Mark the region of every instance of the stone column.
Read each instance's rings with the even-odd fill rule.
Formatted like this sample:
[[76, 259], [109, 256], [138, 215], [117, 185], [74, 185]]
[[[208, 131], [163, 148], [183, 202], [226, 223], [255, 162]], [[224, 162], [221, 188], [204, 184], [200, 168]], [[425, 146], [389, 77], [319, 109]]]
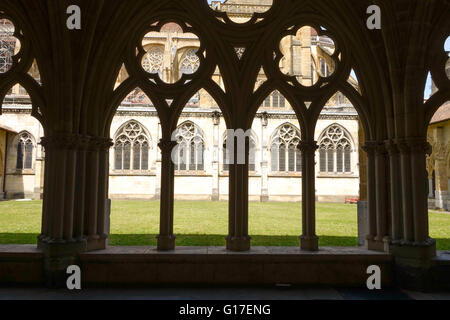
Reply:
[[410, 148], [406, 141], [402, 139], [398, 139], [397, 143], [400, 153], [401, 174], [402, 188], [402, 202], [403, 234], [403, 241], [409, 243], [414, 241], [413, 211], [411, 194], [412, 192], [412, 180], [411, 173], [412, 175], [411, 167]]
[[433, 187], [433, 179], [429, 177], [428, 178], [428, 198], [433, 199], [434, 197], [433, 190], [434, 192]]
[[246, 136], [245, 143], [245, 164], [238, 163], [236, 143], [234, 144], [235, 148], [233, 153], [234, 159], [229, 167], [229, 233], [226, 239], [227, 249], [233, 251], [248, 251], [250, 248], [250, 237], [248, 234], [248, 171], [249, 149], [249, 141]]
[[447, 207], [448, 193], [448, 187], [447, 168], [447, 164], [445, 160], [445, 155], [439, 155], [441, 154], [437, 155], [436, 154], [435, 169], [436, 182], [435, 199], [435, 207], [441, 209], [446, 210], [450, 209]]
[[401, 176], [402, 192], [401, 205], [403, 212], [402, 220], [403, 224], [403, 233], [401, 241], [392, 241], [389, 250], [395, 258], [396, 268], [396, 277], [398, 282], [405, 284], [410, 287], [422, 287], [430, 281], [430, 269], [434, 264], [433, 259], [436, 254], [435, 240], [429, 238], [428, 223], [427, 193], [426, 186], [428, 180], [426, 169], [426, 153], [429, 152], [429, 145], [424, 138], [414, 138], [403, 138], [397, 140], [397, 146], [400, 151]]
[[314, 141], [302, 141], [299, 145], [302, 155], [302, 235], [300, 238], [300, 246], [302, 250], [313, 251], [318, 251], [318, 238], [316, 234], [315, 227], [316, 223], [315, 218], [315, 162], [315, 153], [318, 147], [317, 143]]
[[175, 236], [173, 233], [174, 197], [174, 166], [171, 155], [173, 150], [177, 144], [176, 141], [161, 139], [158, 146], [161, 150], [161, 156], [162, 160], [161, 165], [161, 183], [160, 206], [160, 232], [157, 238], [157, 249], [163, 251], [173, 250], [175, 247]]
[[417, 139], [409, 139], [408, 142], [411, 152], [412, 186], [413, 215], [414, 219], [414, 237], [415, 243], [425, 243], [429, 237], [428, 218], [427, 197], [425, 185], [427, 179], [426, 174], [426, 154], [431, 148], [428, 142], [424, 139], [419, 138]]
[[444, 142], [445, 141], [444, 130], [442, 127], [436, 127], [435, 131], [437, 143], [437, 150], [433, 150], [435, 155], [435, 171], [436, 183], [435, 202], [435, 206], [440, 209], [448, 210], [447, 204], [448, 196], [448, 183], [447, 166]]
[[268, 117], [268, 113], [264, 112], [261, 118], [261, 143], [260, 147], [261, 151], [261, 194], [260, 198], [261, 202], [265, 202], [269, 201], [268, 184], [268, 139], [267, 133]]
[[389, 249], [388, 215], [388, 206], [387, 197], [388, 193], [386, 180], [387, 158], [387, 152], [384, 143], [379, 143], [376, 148], [375, 157], [375, 165], [376, 187], [376, 214], [377, 232], [375, 238], [377, 249], [381, 251], [388, 251]]
[[212, 117], [213, 123], [213, 130], [212, 134], [213, 138], [212, 157], [212, 190], [211, 201], [220, 201], [219, 182], [219, 164], [220, 164], [219, 160], [220, 158], [219, 135], [220, 113], [214, 110]]
[[366, 246], [368, 250], [380, 250], [379, 246], [376, 242], [375, 237], [377, 233], [376, 204], [376, 184], [375, 161], [375, 152], [377, 143], [372, 141], [366, 141], [364, 146], [361, 148], [366, 152], [367, 164], [367, 208], [368, 213], [367, 226], [368, 233], [366, 237]]
[[42, 198], [42, 190], [41, 188], [42, 184], [41, 180], [43, 176], [44, 166], [44, 162], [42, 152], [42, 147], [39, 141], [39, 143], [36, 147], [36, 155], [34, 167], [34, 193], [33, 198], [37, 200], [43, 199]]
[[401, 186], [400, 155], [399, 150], [395, 142], [389, 139], [386, 143], [386, 147], [389, 154], [390, 180], [390, 198], [391, 220], [391, 239], [393, 244], [401, 242], [403, 235], [403, 220], [400, 200], [402, 197], [401, 191], [402, 185]]
[[38, 238], [38, 247], [44, 251], [44, 268], [46, 273], [48, 285], [55, 286], [63, 284], [66, 276], [65, 268], [75, 262], [79, 253], [86, 251], [105, 248], [106, 240], [101, 224], [104, 219], [105, 211], [102, 205], [106, 200], [107, 161], [105, 160], [107, 151], [112, 144], [110, 139], [99, 137], [82, 136], [68, 133], [59, 133], [48, 137], [42, 138], [41, 143], [45, 150], [45, 174], [42, 228], [41, 234]]
[[[161, 184], [161, 156], [160, 149], [161, 148], [157, 147], [153, 150], [155, 150], [155, 169], [156, 173], [155, 182], [155, 191], [154, 200], [160, 200]], [[158, 123], [158, 129], [157, 134], [156, 141], [160, 141], [161, 131], [161, 125], [162, 124]]]

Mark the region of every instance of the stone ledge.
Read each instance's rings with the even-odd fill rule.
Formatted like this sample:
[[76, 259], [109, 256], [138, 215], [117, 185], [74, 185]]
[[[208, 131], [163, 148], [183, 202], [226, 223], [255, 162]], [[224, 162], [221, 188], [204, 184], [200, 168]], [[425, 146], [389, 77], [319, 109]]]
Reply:
[[[79, 254], [78, 263], [82, 270], [83, 284], [88, 285], [141, 285], [164, 284], [237, 284], [250, 285], [283, 283], [302, 284], [321, 284], [351, 286], [364, 286], [367, 279], [366, 268], [374, 263], [382, 268], [383, 285], [391, 285], [393, 281], [393, 257], [389, 254], [369, 251], [355, 247], [325, 247], [316, 252], [305, 252], [296, 247], [254, 247], [248, 252], [231, 252], [222, 247], [177, 247], [176, 250], [164, 252], [157, 251], [155, 247], [108, 247], [108, 249]], [[44, 283], [45, 278], [44, 267], [44, 255], [33, 245], [0, 246], [0, 283]]]

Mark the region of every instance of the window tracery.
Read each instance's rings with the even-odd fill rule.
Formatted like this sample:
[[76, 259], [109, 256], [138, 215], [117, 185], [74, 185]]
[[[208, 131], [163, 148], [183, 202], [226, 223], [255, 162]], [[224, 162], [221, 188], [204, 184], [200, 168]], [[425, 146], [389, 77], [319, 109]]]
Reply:
[[140, 124], [135, 121], [131, 121], [120, 129], [115, 140], [115, 170], [122, 170], [145, 171], [149, 169], [149, 159], [150, 139]]
[[0, 19], [0, 73], [4, 73], [8, 72], [11, 68], [13, 63], [13, 59], [12, 58], [15, 54], [16, 45], [17, 39], [13, 36], [14, 32], [14, 26], [10, 20], [4, 19]]
[[177, 128], [174, 134], [174, 136], [178, 144], [174, 149], [175, 159], [174, 158], [175, 170], [180, 171], [204, 171], [204, 148], [205, 144], [203, 135], [198, 127], [194, 124], [190, 122], [186, 122]]
[[300, 133], [292, 124], [285, 124], [279, 128], [273, 137], [271, 143], [271, 172], [301, 172], [302, 168], [302, 161], [301, 152], [299, 148], [299, 145], [301, 141]]
[[332, 125], [323, 133], [319, 144], [320, 172], [327, 173], [351, 173], [351, 153], [352, 147], [350, 138], [344, 129], [338, 125]]
[[158, 74], [163, 81], [162, 76], [164, 56], [163, 51], [159, 48], [151, 48], [144, 56], [142, 62], [142, 66], [145, 71], [152, 74]]
[[17, 156], [16, 169], [20, 170], [27, 169], [32, 169], [33, 163], [33, 151], [34, 147], [32, 135], [27, 132], [19, 133], [19, 137], [17, 147]]

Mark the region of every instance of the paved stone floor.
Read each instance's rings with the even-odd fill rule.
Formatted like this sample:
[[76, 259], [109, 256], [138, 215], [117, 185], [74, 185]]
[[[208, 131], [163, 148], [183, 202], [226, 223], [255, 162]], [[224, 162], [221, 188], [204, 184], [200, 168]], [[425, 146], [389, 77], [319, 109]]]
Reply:
[[15, 300], [19, 299], [32, 300], [38, 299], [43, 300], [101, 300], [105, 299], [110, 300], [408, 300], [412, 299], [423, 300], [450, 300], [450, 292], [422, 293], [393, 289], [377, 291], [371, 291], [362, 289], [308, 288], [282, 287], [246, 288], [150, 288], [146, 289], [128, 288], [112, 288], [104, 289], [94, 288], [84, 289], [75, 292], [66, 290], [56, 290], [41, 288], [2, 288], [0, 290], [0, 300]]

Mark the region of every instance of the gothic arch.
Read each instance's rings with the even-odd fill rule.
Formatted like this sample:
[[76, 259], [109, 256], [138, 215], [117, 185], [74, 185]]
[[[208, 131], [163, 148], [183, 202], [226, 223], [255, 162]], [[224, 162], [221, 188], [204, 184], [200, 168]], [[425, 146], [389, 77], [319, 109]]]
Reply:
[[129, 171], [146, 171], [150, 169], [149, 156], [149, 152], [152, 148], [153, 144], [151, 136], [146, 127], [136, 120], [129, 120], [119, 127], [114, 136], [114, 164], [113, 166], [114, 170]]
[[336, 123], [327, 127], [321, 134], [318, 140], [319, 150], [319, 171], [325, 173], [348, 173], [352, 172], [352, 152], [354, 152], [355, 145], [351, 134], [342, 126]]
[[270, 167], [272, 172], [302, 172], [302, 157], [300, 149], [301, 139], [301, 132], [296, 126], [290, 123], [285, 123], [276, 128], [270, 138], [268, 145], [270, 153]]
[[352, 151], [355, 151], [355, 140], [354, 138], [346, 128], [340, 124], [336, 123], [333, 123], [325, 128], [321, 133], [317, 141], [320, 142], [324, 137], [327, 133], [328, 130], [333, 127], [338, 127], [343, 131], [344, 135], [349, 141], [351, 145], [352, 149]]
[[25, 130], [18, 133], [14, 138], [12, 142], [13, 147], [13, 151], [15, 155], [16, 169], [25, 170], [29, 169], [30, 170], [34, 168], [34, 163], [36, 156], [36, 148], [37, 146], [35, 138], [30, 132]]
[[177, 142], [172, 154], [172, 159], [174, 163], [176, 171], [205, 171], [205, 152], [208, 148], [203, 130], [192, 121], [185, 121], [179, 125], [172, 135], [172, 140]]

